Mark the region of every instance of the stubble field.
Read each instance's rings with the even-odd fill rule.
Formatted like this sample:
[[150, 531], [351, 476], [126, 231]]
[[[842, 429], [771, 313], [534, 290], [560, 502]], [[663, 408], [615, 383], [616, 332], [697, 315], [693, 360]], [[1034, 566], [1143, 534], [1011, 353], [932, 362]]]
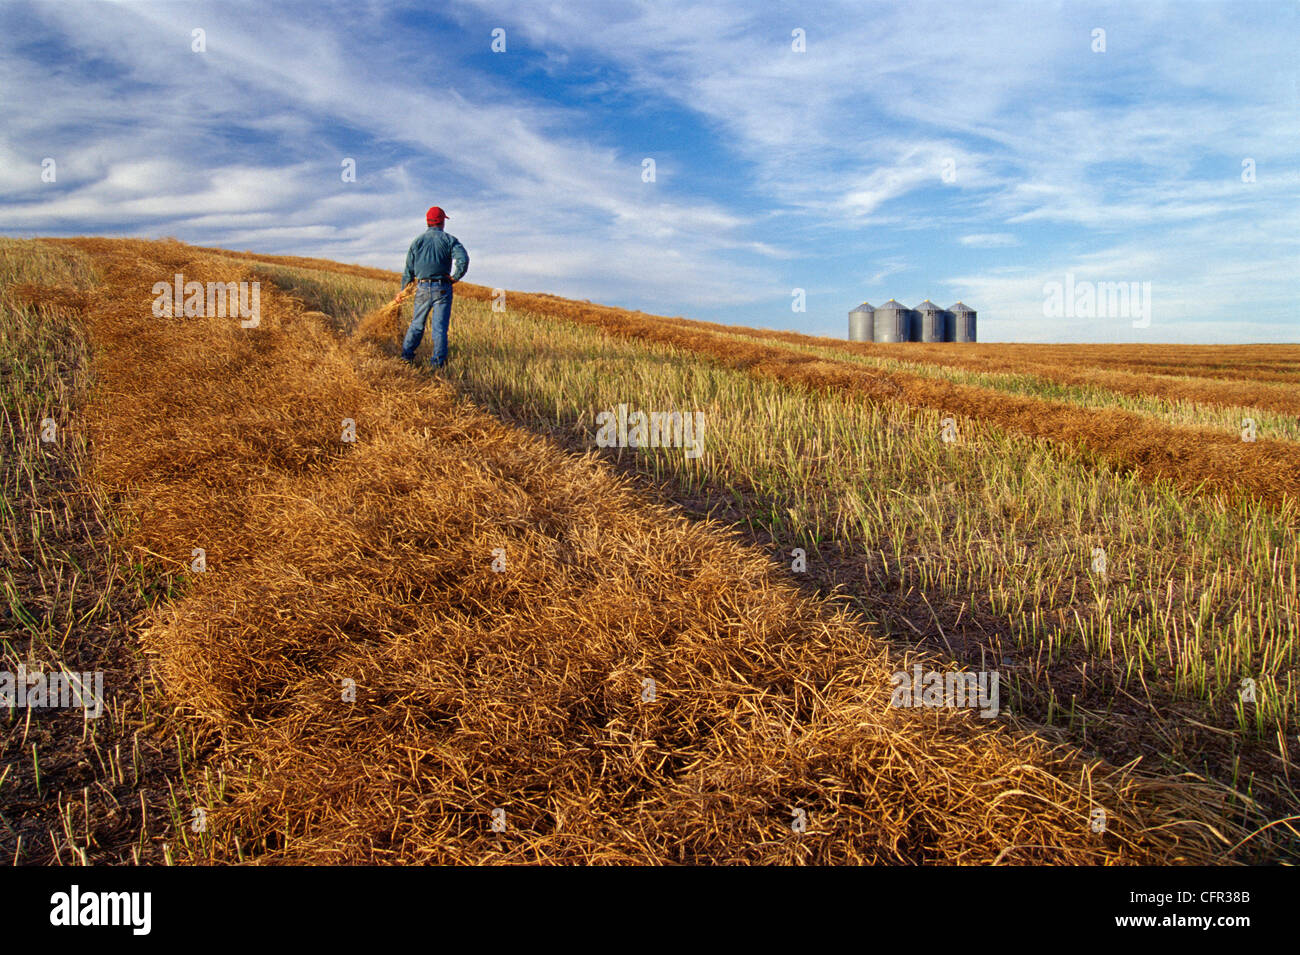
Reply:
[[[3, 242], [5, 669], [108, 660], [109, 715], [99, 720], [8, 710], [0, 755], [0, 850], [15, 861], [1081, 863], [1282, 861], [1296, 856], [1297, 659], [1300, 347], [876, 346], [698, 323], [529, 294], [458, 284], [448, 373], [437, 380], [396, 360], [395, 272], [162, 243], [80, 239]], [[619, 407], [704, 413], [703, 450], [597, 447], [596, 414]], [[179, 273], [197, 282], [261, 282], [261, 321], [154, 315], [152, 286]], [[914, 668], [999, 674], [1000, 714], [989, 720], [967, 706], [893, 706], [892, 675]], [[41, 440], [40, 422], [58, 421], [58, 441]]]

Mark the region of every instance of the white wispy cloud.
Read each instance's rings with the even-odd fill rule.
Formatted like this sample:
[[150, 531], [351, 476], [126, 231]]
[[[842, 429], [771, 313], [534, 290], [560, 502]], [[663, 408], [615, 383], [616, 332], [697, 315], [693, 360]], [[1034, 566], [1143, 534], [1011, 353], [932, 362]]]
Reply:
[[1012, 233], [977, 233], [960, 236], [959, 242], [964, 246], [978, 248], [1005, 248], [1019, 245], [1019, 240]]

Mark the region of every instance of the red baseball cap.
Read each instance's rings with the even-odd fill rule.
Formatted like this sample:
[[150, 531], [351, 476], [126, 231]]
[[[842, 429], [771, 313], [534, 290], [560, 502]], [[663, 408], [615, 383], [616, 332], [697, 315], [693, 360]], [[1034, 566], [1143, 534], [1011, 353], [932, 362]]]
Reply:
[[447, 217], [443, 209], [437, 206], [431, 206], [426, 213], [426, 223], [432, 223], [445, 221]]

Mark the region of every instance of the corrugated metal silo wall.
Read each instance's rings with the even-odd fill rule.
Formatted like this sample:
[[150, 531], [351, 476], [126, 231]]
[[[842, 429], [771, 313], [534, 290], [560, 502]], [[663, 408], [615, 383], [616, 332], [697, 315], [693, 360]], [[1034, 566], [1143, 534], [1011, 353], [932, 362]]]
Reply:
[[956, 317], [951, 311], [943, 310], [940, 313], [943, 323], [943, 335], [940, 341], [947, 342], [953, 342], [955, 339], [955, 333]]
[[942, 311], [926, 309], [918, 312], [920, 329], [919, 334], [919, 340], [923, 342], [942, 342], [944, 338], [944, 317]]
[[908, 321], [908, 332], [907, 341], [916, 342], [921, 341], [921, 315], [916, 309], [907, 309]]
[[959, 342], [972, 343], [976, 341], [976, 311], [957, 313], [957, 326], [955, 340]]
[[907, 341], [910, 330], [910, 321], [908, 311], [903, 309], [889, 309], [877, 308], [874, 316], [875, 342], [898, 342]]
[[849, 313], [849, 340], [856, 342], [869, 342], [874, 340], [874, 311], [856, 310]]

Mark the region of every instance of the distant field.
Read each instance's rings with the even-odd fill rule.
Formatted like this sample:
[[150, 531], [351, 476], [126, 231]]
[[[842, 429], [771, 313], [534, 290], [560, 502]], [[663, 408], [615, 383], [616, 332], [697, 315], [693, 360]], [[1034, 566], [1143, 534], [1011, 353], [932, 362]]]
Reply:
[[[643, 861], [1029, 863], [1286, 860], [1298, 856], [1290, 769], [1300, 752], [1297, 673], [1300, 451], [1294, 414], [1300, 347], [871, 346], [663, 318], [508, 291], [504, 313], [491, 310], [491, 289], [459, 284], [446, 383], [396, 362], [392, 340], [356, 341], [357, 323], [396, 292], [397, 274], [327, 262], [88, 238], [6, 245], [7, 323], [52, 304], [88, 336], [88, 374], [48, 373], [54, 408], [73, 407], [86, 463], [42, 478], [102, 501], [104, 553], [127, 555], [143, 581], [121, 635], [140, 633], [159, 682], [139, 687], [140, 705], [172, 712], [144, 736], [177, 740], [186, 772], [162, 805], [174, 857], [188, 861]], [[951, 708], [911, 710], [889, 706], [889, 674], [913, 663], [1001, 672], [1004, 715], [989, 722]], [[263, 325], [152, 316], [149, 287], [178, 269], [200, 280], [263, 281]], [[595, 414], [618, 406], [704, 412], [705, 454], [595, 447]], [[40, 572], [12, 581], [10, 598], [49, 633], [62, 591]], [[3, 758], [31, 813], [42, 811], [20, 726], [10, 721]], [[77, 858], [112, 836], [57, 822], [51, 845]], [[6, 472], [9, 511], [34, 513], [16, 491], [25, 481]], [[14, 660], [36, 652], [35, 636], [5, 643]], [[184, 823], [202, 805], [210, 827], [196, 835]], [[205, 547], [208, 571], [191, 572], [192, 547]], [[66, 323], [39, 333], [52, 343], [74, 335]], [[791, 572], [793, 549], [807, 550], [807, 571]], [[510, 828], [492, 831], [493, 811], [504, 806]], [[1241, 441], [1241, 418], [1255, 421], [1257, 440]], [[339, 440], [343, 419], [355, 422], [357, 442]], [[802, 834], [789, 825], [798, 808], [811, 820]], [[343, 680], [353, 680], [356, 702], [340, 702]], [[8, 536], [35, 541], [29, 519]], [[162, 831], [137, 837], [156, 851]]]
[[[1300, 498], [1300, 371], [1300, 346], [1081, 346], [865, 344], [652, 316], [545, 295], [510, 293], [511, 308], [599, 327], [612, 334], [681, 347], [725, 362], [814, 387], [825, 387], [991, 421], [1028, 435], [1084, 445], [1141, 474], [1168, 478], [1188, 489], [1242, 490], [1280, 504]], [[1180, 376], [1123, 374], [1106, 370], [1129, 362], [1132, 367], [1184, 368]], [[348, 267], [357, 277], [398, 282], [398, 274]], [[461, 297], [487, 302], [492, 290], [462, 283]], [[1260, 376], [1273, 384], [1242, 384], [1240, 375]], [[1252, 425], [1255, 441], [1241, 440], [1246, 421]], [[260, 257], [285, 265], [300, 261], [281, 257]], [[1031, 370], [1022, 359], [1035, 355]], [[300, 260], [319, 267], [319, 260]]]

